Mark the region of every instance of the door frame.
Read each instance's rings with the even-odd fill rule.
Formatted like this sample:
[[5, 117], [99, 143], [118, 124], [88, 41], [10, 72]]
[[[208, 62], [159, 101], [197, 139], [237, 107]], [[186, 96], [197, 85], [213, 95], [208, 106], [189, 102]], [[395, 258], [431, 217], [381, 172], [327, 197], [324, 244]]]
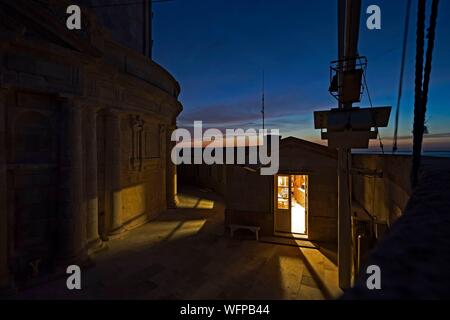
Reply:
[[[309, 229], [309, 196], [310, 180], [311, 174], [306, 172], [279, 172], [278, 174], [274, 175], [272, 191], [273, 195], [273, 233], [275, 236], [288, 237], [300, 239], [308, 239]], [[278, 176], [289, 176], [289, 208], [290, 214], [292, 214], [291, 201], [291, 176], [302, 176], [300, 175], [306, 176], [307, 180], [305, 200], [306, 204], [305, 213], [305, 234], [300, 234], [289, 232], [280, 232], [276, 230], [276, 214], [278, 202], [277, 192], [278, 184]]]
[[[280, 213], [278, 212], [286, 212], [282, 214], [285, 214], [289, 216], [289, 230], [291, 230], [291, 222], [290, 224], [292, 211], [291, 208], [291, 178], [289, 174], [277, 174], [275, 180], [275, 184], [273, 189], [274, 197], [274, 232], [282, 234], [289, 234], [292, 232], [290, 231], [277, 231], [277, 217]], [[278, 178], [283, 177], [287, 178], [288, 198], [288, 208], [286, 209], [282, 209], [278, 208]]]

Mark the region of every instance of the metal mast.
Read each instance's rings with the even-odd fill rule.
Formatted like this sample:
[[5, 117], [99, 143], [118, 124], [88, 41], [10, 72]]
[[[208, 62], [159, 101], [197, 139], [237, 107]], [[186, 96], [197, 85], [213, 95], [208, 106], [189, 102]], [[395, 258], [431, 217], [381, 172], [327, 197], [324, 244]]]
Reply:
[[[352, 283], [352, 260], [351, 217], [351, 192], [350, 188], [351, 152], [350, 148], [340, 147], [338, 150], [338, 254], [339, 284], [342, 289], [350, 288]], [[358, 55], [357, 49], [358, 47], [361, 5], [361, 0], [338, 0], [338, 12], [339, 16], [338, 21], [339, 57], [341, 70], [351, 71], [355, 69], [356, 59]], [[344, 89], [343, 85], [342, 72], [338, 72], [339, 93], [342, 94]], [[352, 109], [352, 103], [345, 103], [339, 102], [339, 109]]]
[[352, 202], [351, 191], [351, 148], [368, 149], [370, 139], [376, 139], [378, 135], [377, 127], [387, 127], [391, 110], [391, 106], [365, 108], [353, 107], [354, 103], [361, 102], [362, 84], [362, 79], [365, 79], [364, 72], [367, 63], [367, 59], [358, 55], [358, 48], [361, 8], [361, 0], [338, 0], [338, 44], [339, 60], [331, 62], [330, 72], [330, 93], [338, 99], [338, 108], [325, 111], [314, 111], [315, 129], [321, 129], [322, 139], [327, 140], [329, 148], [337, 149], [338, 155], [338, 256], [339, 285], [343, 290], [348, 288], [352, 285], [353, 259], [351, 213]]

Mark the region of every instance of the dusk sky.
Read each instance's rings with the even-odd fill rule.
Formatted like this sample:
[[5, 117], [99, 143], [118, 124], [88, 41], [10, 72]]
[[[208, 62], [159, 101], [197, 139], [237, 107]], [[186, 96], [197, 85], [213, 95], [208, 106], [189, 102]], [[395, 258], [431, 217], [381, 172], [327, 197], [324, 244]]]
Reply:
[[[336, 107], [336, 100], [328, 94], [329, 78], [329, 62], [337, 58], [337, 0], [176, 0], [172, 2], [154, 4], [153, 36], [154, 40], [154, 60], [170, 71], [181, 84], [181, 99], [184, 109], [178, 120], [179, 126], [191, 127], [194, 120], [202, 120], [208, 127], [225, 128], [261, 128], [261, 100], [262, 70], [265, 70], [266, 122], [268, 128], [279, 128], [283, 137], [294, 136], [320, 143], [320, 131], [313, 128], [313, 111]], [[387, 150], [391, 150], [399, 77], [406, 0], [363, 0], [363, 7], [359, 51], [368, 58], [367, 80], [374, 106], [393, 105], [389, 127], [380, 131]], [[427, 123], [429, 134], [425, 139], [425, 150], [450, 150], [450, 1], [444, 0], [440, 4], [429, 96]], [[400, 139], [399, 144], [401, 149], [410, 149], [413, 117], [415, 44], [417, 0], [413, 0], [399, 132]], [[373, 4], [379, 5], [382, 11], [382, 29], [370, 31], [366, 27], [366, 8]], [[361, 106], [369, 106], [367, 95], [363, 95]]]

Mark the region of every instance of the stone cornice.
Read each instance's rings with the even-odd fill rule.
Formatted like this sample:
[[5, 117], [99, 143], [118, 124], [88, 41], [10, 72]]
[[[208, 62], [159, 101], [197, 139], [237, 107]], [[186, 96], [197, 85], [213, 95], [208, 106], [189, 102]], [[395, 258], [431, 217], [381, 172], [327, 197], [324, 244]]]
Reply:
[[40, 6], [30, 3], [30, 1], [21, 0], [6, 1], [2, 5], [7, 7], [10, 10], [14, 12], [24, 19], [30, 27], [38, 29], [42, 32], [52, 37], [60, 39], [81, 52], [85, 52], [94, 57], [101, 57], [102, 53], [98, 49], [94, 47], [87, 41], [78, 36], [77, 34], [69, 31], [65, 25], [43, 10]]
[[[180, 92], [179, 84], [172, 75], [159, 65], [148, 58], [140, 54], [111, 41], [108, 35], [93, 25], [95, 18], [89, 17], [91, 25], [89, 29], [98, 31], [96, 35], [97, 39], [105, 49], [105, 55], [97, 55], [91, 50], [82, 50], [88, 43], [77, 34], [69, 35], [67, 29], [63, 33], [62, 40], [78, 50], [71, 49], [51, 42], [51, 38], [47, 38], [49, 25], [43, 26], [44, 35], [43, 39], [35, 38], [28, 38], [23, 34], [12, 39], [3, 48], [2, 53], [4, 64], [0, 70], [0, 79], [3, 86], [56, 94], [62, 93], [83, 96], [89, 99], [98, 99], [103, 105], [117, 105], [124, 109], [128, 108], [161, 115], [167, 119], [174, 119], [182, 110], [181, 104], [177, 99]], [[22, 13], [24, 1], [17, 1], [10, 10]], [[31, 6], [33, 12], [39, 12], [43, 15], [48, 13], [28, 3], [27, 9]], [[39, 34], [40, 29], [42, 22], [37, 30]], [[82, 45], [75, 44], [78, 40]], [[52, 23], [61, 23], [56, 20]], [[50, 2], [55, 0], [46, 0]]]

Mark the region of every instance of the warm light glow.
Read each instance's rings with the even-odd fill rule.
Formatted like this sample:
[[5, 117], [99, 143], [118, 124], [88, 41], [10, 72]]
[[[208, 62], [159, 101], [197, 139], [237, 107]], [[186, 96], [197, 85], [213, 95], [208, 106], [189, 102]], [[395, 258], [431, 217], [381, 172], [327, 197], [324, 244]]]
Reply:
[[148, 209], [146, 200], [146, 196], [147, 190], [145, 184], [140, 184], [125, 188], [121, 190], [122, 204], [122, 217], [123, 221], [127, 221], [141, 214], [145, 213]]
[[294, 175], [290, 177], [291, 179], [291, 232], [298, 234], [306, 234], [306, 217], [307, 197], [307, 193], [308, 177], [305, 175]]
[[291, 212], [291, 231], [294, 233], [305, 234], [306, 231], [305, 226], [306, 215], [305, 217], [306, 209], [303, 207], [294, 200], [293, 200]]
[[189, 209], [213, 209], [215, 204], [213, 200], [206, 199], [197, 197], [195, 196], [180, 194], [178, 197], [179, 202], [177, 206], [178, 208]]
[[200, 220], [191, 220], [182, 222], [177, 228], [173, 229], [171, 233], [167, 236], [166, 240], [176, 240], [187, 237], [192, 236], [198, 233], [203, 227], [207, 220], [203, 219], [198, 219]]
[[196, 208], [201, 209], [213, 209], [214, 205], [214, 201], [209, 200], [205, 199], [201, 199], [196, 207]]
[[198, 202], [199, 198], [187, 195], [181, 194], [179, 194], [178, 197], [179, 202], [177, 205], [178, 208], [195, 208]]
[[277, 177], [277, 190], [276, 188], [277, 196], [277, 218], [278, 223], [276, 227], [281, 232], [306, 235], [307, 233], [307, 228], [306, 224], [307, 220], [308, 202], [307, 196], [308, 192], [308, 175], [281, 175]]
[[278, 209], [283, 209], [288, 210], [289, 208], [289, 177], [287, 176], [278, 176], [278, 182], [277, 199], [278, 197], [277, 205]]
[[300, 281], [299, 274], [294, 270], [298, 270], [299, 260], [297, 256], [284, 256], [280, 255], [278, 258], [279, 268], [280, 284], [280, 290], [283, 295], [283, 299], [290, 299], [292, 291], [299, 290], [300, 285]]

